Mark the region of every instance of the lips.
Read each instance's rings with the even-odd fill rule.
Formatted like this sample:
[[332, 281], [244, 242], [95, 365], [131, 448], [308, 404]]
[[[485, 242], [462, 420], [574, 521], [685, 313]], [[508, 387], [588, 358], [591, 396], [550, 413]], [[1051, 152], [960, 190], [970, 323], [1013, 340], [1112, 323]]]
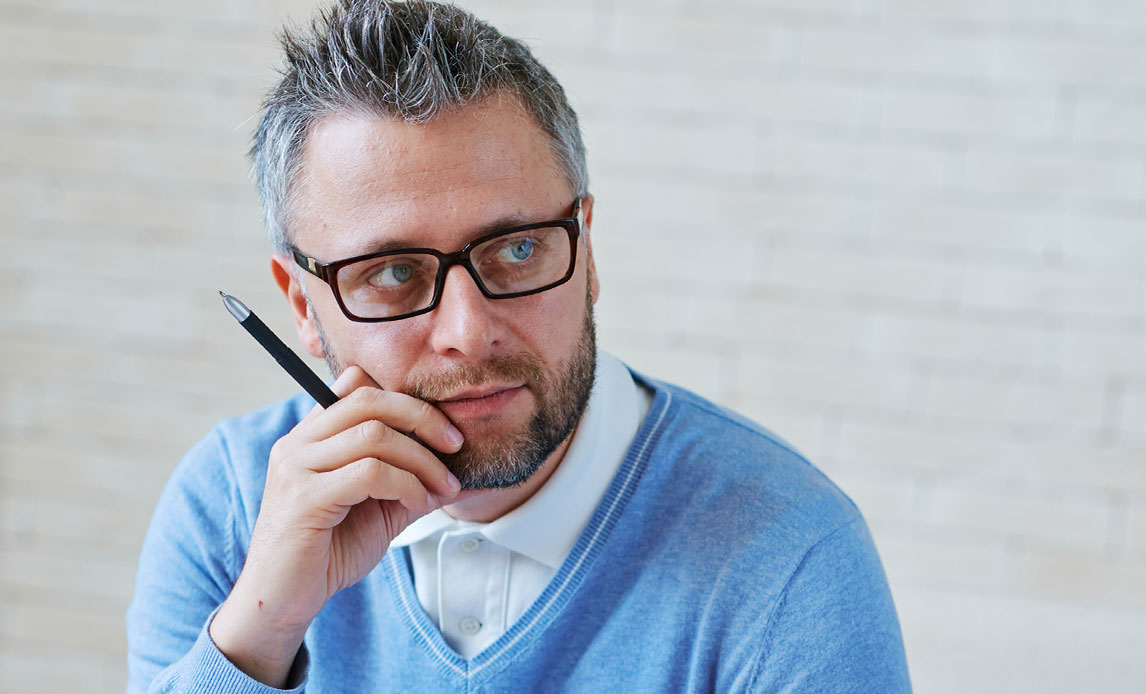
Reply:
[[471, 419], [494, 416], [507, 410], [526, 390], [523, 385], [499, 385], [463, 391], [444, 399], [438, 400], [435, 404], [452, 420]]
[[439, 403], [456, 402], [467, 400], [474, 400], [494, 396], [502, 392], [518, 388], [521, 386], [507, 385], [502, 386], [495, 386], [464, 391], [450, 397], [440, 399]]

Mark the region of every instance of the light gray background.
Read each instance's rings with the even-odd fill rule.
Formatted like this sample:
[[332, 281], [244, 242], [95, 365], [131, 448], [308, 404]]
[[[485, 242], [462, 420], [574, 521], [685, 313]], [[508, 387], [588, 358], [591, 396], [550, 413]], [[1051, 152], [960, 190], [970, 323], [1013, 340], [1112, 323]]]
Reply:
[[[593, 2], [478, 0], [465, 4], [511, 35], [526, 38], [567, 87], [584, 123], [597, 206], [593, 238], [603, 289], [598, 314], [602, 344], [639, 368], [744, 411], [795, 443], [855, 499], [871, 523], [897, 602], [918, 692], [1146, 691], [1146, 76], [1146, 4], [1136, 0], [597, 0]], [[123, 614], [131, 595], [139, 545], [161, 488], [179, 457], [216, 421], [293, 392], [293, 385], [221, 308], [216, 289], [237, 294], [294, 343], [284, 304], [271, 280], [257, 203], [243, 157], [261, 94], [272, 82], [278, 57], [272, 31], [285, 17], [306, 18], [312, 5], [296, 0], [0, 0], [0, 455], [0, 687], [5, 691], [120, 691], [125, 683]]]

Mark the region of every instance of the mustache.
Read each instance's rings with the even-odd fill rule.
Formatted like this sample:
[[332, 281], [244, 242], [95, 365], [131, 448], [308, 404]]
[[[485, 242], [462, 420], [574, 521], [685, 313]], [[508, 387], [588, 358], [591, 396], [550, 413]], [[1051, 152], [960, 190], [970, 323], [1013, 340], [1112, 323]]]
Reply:
[[481, 363], [467, 364], [457, 364], [444, 371], [432, 374], [423, 374], [410, 379], [400, 390], [404, 393], [418, 399], [432, 402], [440, 400], [468, 387], [478, 387], [496, 381], [522, 382], [527, 385], [541, 383], [544, 379], [544, 370], [539, 358], [526, 354], [493, 357]]

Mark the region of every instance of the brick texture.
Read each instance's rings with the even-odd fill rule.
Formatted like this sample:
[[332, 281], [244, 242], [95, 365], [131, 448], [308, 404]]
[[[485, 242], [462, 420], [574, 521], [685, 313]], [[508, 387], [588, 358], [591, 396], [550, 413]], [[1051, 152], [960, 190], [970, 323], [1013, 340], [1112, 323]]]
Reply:
[[[1132, 0], [595, 0], [575, 5], [555, 0], [475, 0], [462, 3], [510, 34], [526, 39], [566, 86], [584, 125], [597, 208], [593, 239], [603, 291], [596, 311], [602, 344], [648, 374], [675, 381], [755, 418], [804, 451], [855, 499], [873, 527], [899, 607], [911, 670], [919, 692], [1146, 691], [1146, 293], [1146, 5]], [[311, 1], [0, 0], [0, 294], [0, 691], [122, 691], [125, 681], [123, 624], [141, 541], [158, 494], [177, 460], [216, 421], [293, 392], [293, 386], [219, 307], [218, 288], [239, 295], [284, 337], [294, 333], [267, 268], [267, 246], [243, 157], [262, 93], [274, 80], [275, 27], [310, 16]]]

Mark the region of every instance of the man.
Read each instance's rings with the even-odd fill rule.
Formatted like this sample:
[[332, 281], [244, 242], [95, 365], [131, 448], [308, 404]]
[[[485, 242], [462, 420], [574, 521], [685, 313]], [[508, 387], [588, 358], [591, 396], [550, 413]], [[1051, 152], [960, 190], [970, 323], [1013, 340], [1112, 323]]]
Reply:
[[130, 691], [375, 691], [907, 691], [909, 687], [900, 633], [885, 578], [864, 521], [851, 501], [779, 438], [685, 391], [635, 374], [596, 348], [591, 310], [599, 292], [590, 240], [593, 210], [578, 125], [561, 88], [525, 47], [451, 5], [344, 0], [304, 35], [286, 35], [287, 71], [269, 100], [251, 153], [274, 249], [272, 268], [306, 350], [328, 360], [340, 400], [324, 411], [302, 395], [219, 426], [181, 462], [160, 501], [143, 550], [135, 597], [128, 614]]

